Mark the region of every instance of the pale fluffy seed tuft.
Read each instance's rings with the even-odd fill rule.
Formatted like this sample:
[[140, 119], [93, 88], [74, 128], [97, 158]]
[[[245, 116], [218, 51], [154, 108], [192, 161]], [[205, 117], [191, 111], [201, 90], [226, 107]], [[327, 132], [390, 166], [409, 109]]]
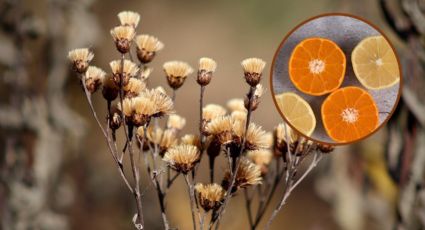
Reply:
[[89, 62], [94, 58], [94, 54], [87, 48], [78, 48], [80, 49], [76, 49], [69, 51], [68, 55], [68, 59], [73, 62], [78, 62], [76, 61], [85, 62]]
[[199, 70], [201, 71], [203, 70], [207, 72], [215, 72], [217, 65], [216, 61], [213, 60], [213, 59], [205, 57], [201, 57], [199, 61]]
[[135, 35], [135, 30], [133, 27], [127, 26], [116, 26], [118, 27], [114, 27], [110, 32], [112, 36], [115, 41], [123, 40], [127, 40], [129, 41], [133, 40], [133, 39]]
[[257, 58], [249, 58], [242, 61], [241, 64], [243, 68], [244, 72], [249, 73], [261, 74], [264, 68], [266, 63], [261, 59]]
[[179, 61], [172, 61], [164, 63], [163, 68], [167, 76], [172, 77], [176, 77], [185, 78], [192, 73], [193, 73], [193, 69], [187, 63]]
[[157, 52], [163, 49], [164, 48], [164, 44], [155, 37], [150, 35], [144, 34], [140, 35], [138, 35], [135, 39], [136, 44], [138, 49], [147, 51], [148, 52]]
[[119, 19], [122, 26], [130, 26], [136, 28], [140, 20], [140, 16], [138, 13], [130, 11], [122, 11], [117, 15]]

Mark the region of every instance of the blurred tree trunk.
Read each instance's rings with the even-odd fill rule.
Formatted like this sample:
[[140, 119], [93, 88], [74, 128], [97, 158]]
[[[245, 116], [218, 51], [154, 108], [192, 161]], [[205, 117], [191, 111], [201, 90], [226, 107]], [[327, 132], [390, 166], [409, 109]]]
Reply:
[[[65, 99], [65, 85], [68, 74], [66, 55], [69, 47], [82, 46], [92, 42], [96, 36], [96, 22], [87, 11], [91, 1], [82, 0], [76, 1], [54, 0], [39, 2], [33, 5], [18, 1], [0, 1], [0, 21], [3, 31], [1, 35], [0, 58], [3, 91], [0, 104], [0, 131], [2, 151], [0, 162], [1, 189], [0, 194], [1, 221], [2, 229], [66, 229], [70, 227], [66, 217], [63, 213], [72, 200], [72, 189], [62, 173], [63, 160], [69, 148], [75, 151], [76, 147], [71, 148], [70, 143], [78, 143], [84, 135], [84, 121], [69, 108]], [[85, 21], [93, 26], [90, 33], [74, 34]], [[33, 11], [48, 8], [45, 18], [36, 17]]]

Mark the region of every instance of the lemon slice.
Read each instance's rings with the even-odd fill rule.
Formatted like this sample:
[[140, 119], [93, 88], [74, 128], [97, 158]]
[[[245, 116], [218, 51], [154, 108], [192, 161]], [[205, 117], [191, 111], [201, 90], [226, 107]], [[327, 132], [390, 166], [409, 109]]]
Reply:
[[363, 86], [369, 89], [381, 89], [388, 88], [399, 82], [400, 76], [399, 67], [396, 56], [391, 46], [383, 36], [372, 36], [361, 41], [354, 49], [351, 56], [354, 73]]
[[288, 122], [299, 132], [305, 135], [310, 136], [313, 132], [315, 128], [316, 124], [316, 119], [314, 114], [309, 104], [302, 98], [294, 93], [289, 92], [283, 93], [275, 96], [279, 109], [282, 113]]

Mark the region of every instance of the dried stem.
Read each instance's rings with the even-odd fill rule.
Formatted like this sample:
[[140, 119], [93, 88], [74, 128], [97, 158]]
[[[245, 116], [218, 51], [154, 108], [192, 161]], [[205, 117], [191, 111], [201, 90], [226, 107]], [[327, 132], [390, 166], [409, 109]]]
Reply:
[[186, 183], [188, 187], [188, 189], [190, 200], [191, 212], [193, 224], [193, 229], [195, 230], [197, 229], [196, 224], [196, 218], [195, 209], [196, 209], [194, 204], [195, 202], [194, 188], [190, 181], [189, 177], [186, 173], [184, 176]]
[[243, 153], [245, 149], [246, 137], [247, 132], [250, 122], [252, 111], [252, 105], [251, 107], [252, 102], [255, 92], [256, 88], [252, 86], [251, 86], [249, 90], [248, 97], [248, 108], [246, 121], [245, 126], [245, 130], [243, 138], [242, 138], [240, 150], [239, 155], [232, 161], [236, 161], [237, 162], [231, 164], [234, 165], [232, 172], [231, 182], [228, 189], [227, 190], [223, 203], [218, 212], [217, 217], [215, 221], [217, 222], [216, 225], [215, 229], [218, 229], [220, 221], [221, 218], [224, 212], [228, 202], [232, 195], [232, 189], [234, 185], [236, 178], [237, 173], [240, 163], [240, 157]]
[[284, 190], [284, 193], [280, 202], [275, 209], [272, 214], [266, 225], [265, 229], [269, 229], [271, 225], [272, 222], [277, 215], [285, 204], [292, 191], [299, 185], [302, 180], [304, 180], [307, 175], [316, 167], [318, 162], [320, 161], [322, 157], [322, 153], [319, 151], [315, 151], [314, 157], [308, 168], [301, 177], [297, 180], [295, 180], [295, 174], [296, 168], [294, 167], [290, 167], [288, 171], [290, 171], [290, 177], [289, 177]]
[[[147, 169], [149, 177], [150, 177], [153, 185], [155, 186], [157, 194], [158, 200], [160, 206], [161, 216], [164, 227], [166, 230], [170, 229], [168, 219], [166, 214], [165, 199], [165, 193], [162, 189], [161, 187], [161, 183], [159, 182], [158, 177], [157, 169], [155, 167], [153, 174], [150, 167], [147, 156], [147, 153], [143, 153], [143, 141], [142, 142], [139, 140], [141, 146], [140, 150], [141, 152], [144, 156], [145, 165]], [[146, 133], [147, 135], [147, 131], [146, 127], [142, 127], [144, 128], [144, 136], [142, 140], [147, 140]], [[155, 154], [154, 153], [153, 151], [157, 151], [151, 148], [150, 144], [148, 144], [150, 151], [151, 149], [151, 154]], [[151, 160], [155, 161], [155, 157]]]
[[134, 194], [136, 202], [137, 214], [137, 218], [136, 227], [139, 229], [143, 229], [144, 227], [143, 219], [142, 206], [140, 188], [140, 176], [138, 167], [136, 165], [134, 158], [134, 154], [132, 146], [133, 129], [132, 125], [128, 125], [128, 131], [129, 135], [128, 140], [129, 138], [128, 145], [128, 149], [130, 156], [130, 163], [134, 181], [135, 183], [133, 190], [134, 190]]
[[113, 158], [116, 164], [121, 177], [132, 194], [134, 192], [124, 172], [123, 166], [121, 162], [117, 159], [116, 154], [118, 153], [114, 153], [114, 151], [112, 145], [112, 141], [102, 125], [98, 117], [93, 105], [90, 92], [88, 92], [85, 82], [86, 81], [82, 78], [81, 77], [81, 82], [83, 86], [88, 103], [91, 110], [92, 114], [96, 121], [104, 136], [108, 146], [109, 151]]

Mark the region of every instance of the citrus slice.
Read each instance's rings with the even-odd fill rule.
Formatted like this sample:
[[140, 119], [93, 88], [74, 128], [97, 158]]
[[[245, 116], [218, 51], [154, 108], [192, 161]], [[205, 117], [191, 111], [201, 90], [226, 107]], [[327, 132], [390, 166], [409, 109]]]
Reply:
[[338, 89], [343, 81], [346, 67], [346, 59], [344, 54], [340, 47], [334, 42], [328, 39], [320, 38], [308, 38], [299, 43], [294, 49], [290, 57], [289, 64], [289, 75], [291, 80], [297, 89], [307, 94], [317, 96], [326, 94]]
[[377, 128], [379, 120], [378, 111], [377, 107], [371, 95], [366, 91], [358, 87], [351, 86], [338, 89], [329, 95], [324, 101], [321, 107], [321, 112], [324, 128], [330, 138], [337, 142], [350, 142], [361, 138], [373, 132]]
[[396, 56], [391, 46], [383, 36], [372, 36], [361, 41], [354, 49], [351, 56], [354, 73], [363, 86], [369, 89], [382, 89], [390, 87], [399, 82], [400, 76], [399, 67]]
[[288, 122], [299, 132], [305, 135], [310, 136], [313, 132], [315, 128], [316, 124], [316, 119], [314, 114], [309, 104], [302, 98], [294, 93], [289, 92], [283, 93], [275, 96], [278, 106], [280, 110]]

